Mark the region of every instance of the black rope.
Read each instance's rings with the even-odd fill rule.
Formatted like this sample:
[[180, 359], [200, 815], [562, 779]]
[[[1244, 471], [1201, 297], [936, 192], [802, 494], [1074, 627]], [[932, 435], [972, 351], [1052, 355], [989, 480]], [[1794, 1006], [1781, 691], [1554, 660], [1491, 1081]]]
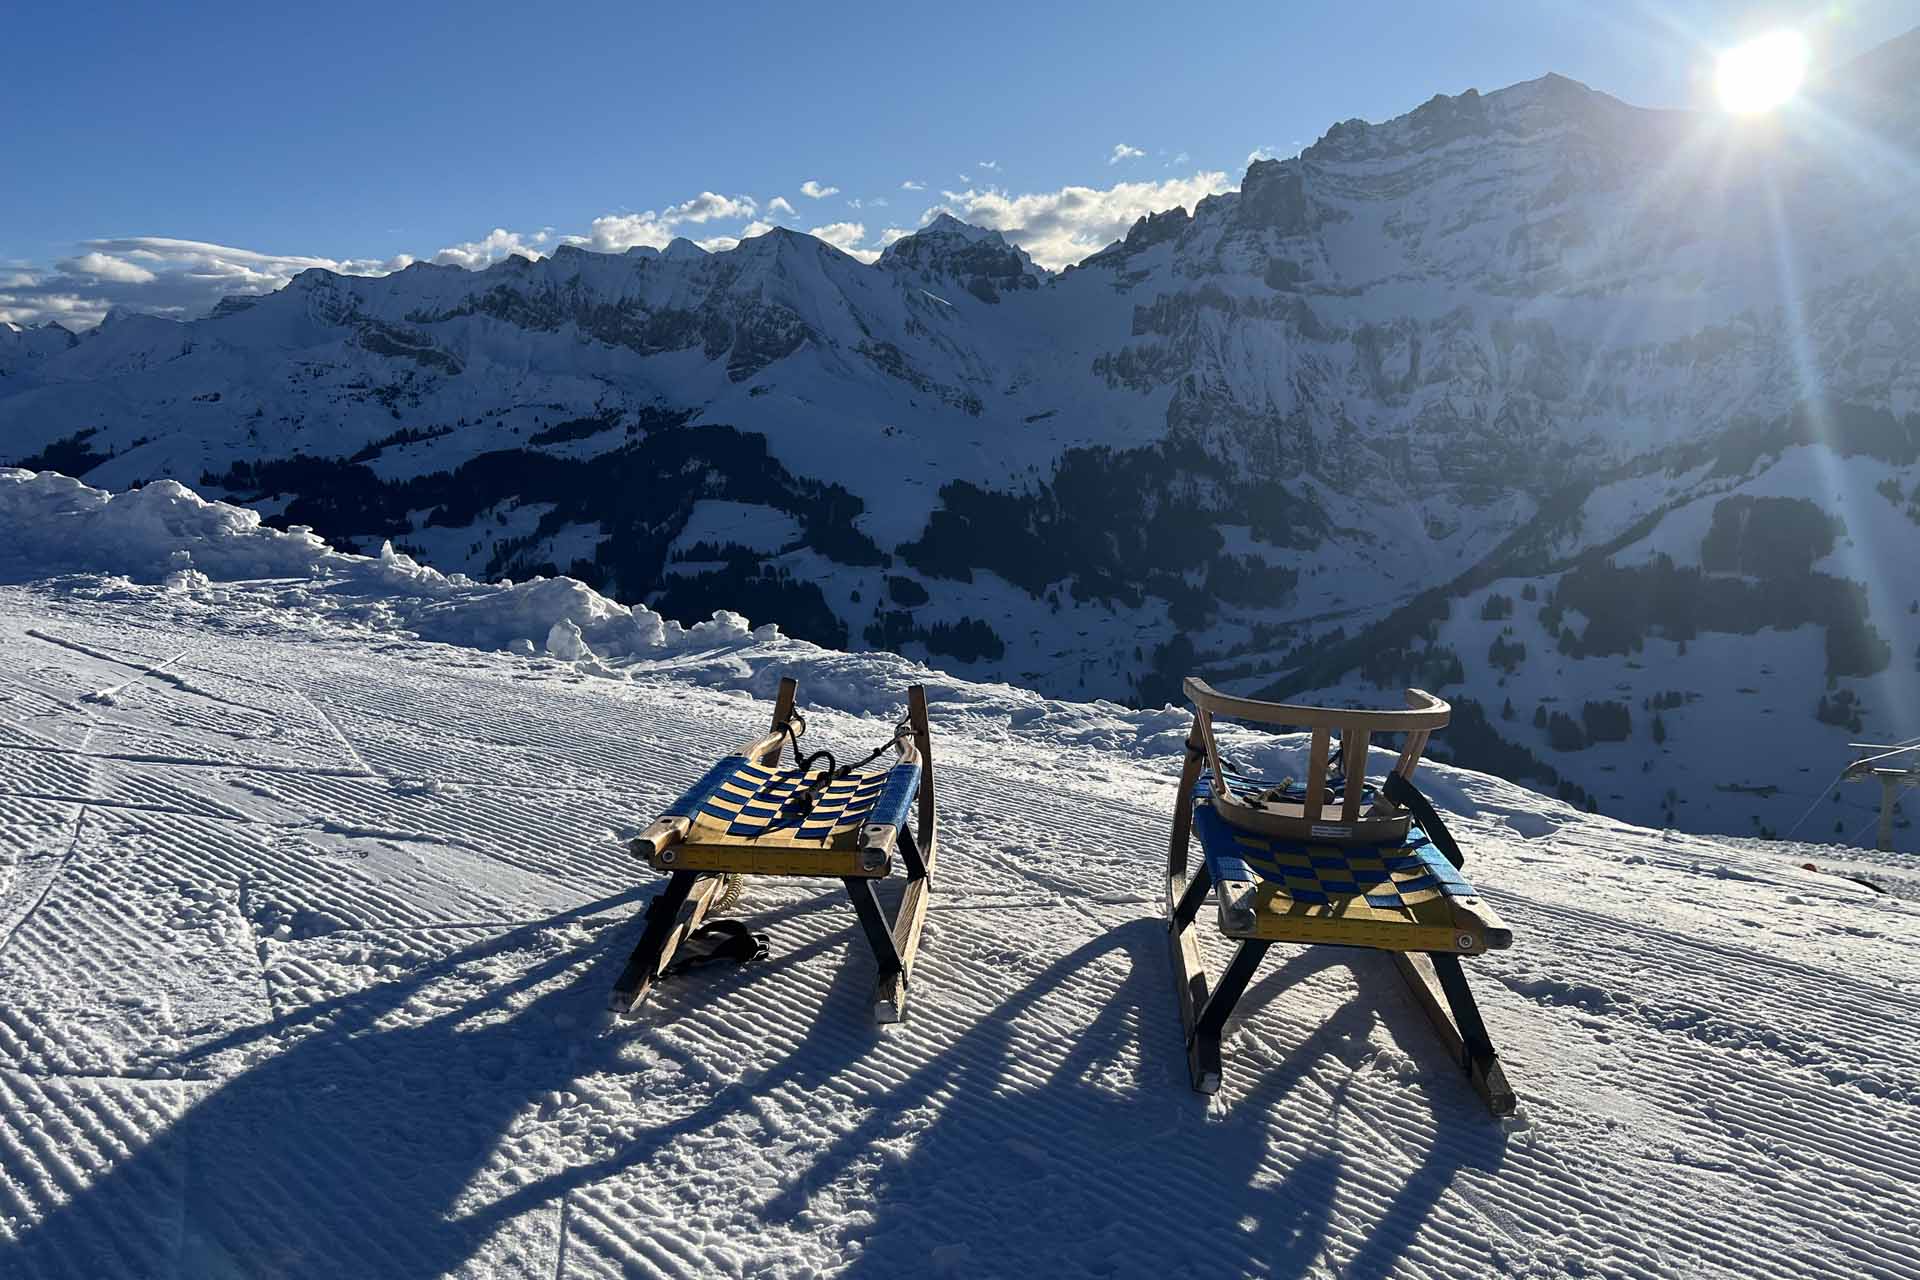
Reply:
[[795, 738], [795, 753], [802, 778], [813, 769], [814, 762], [824, 757], [827, 763], [824, 771], [812, 781], [806, 781], [788, 798], [786, 805], [803, 817], [812, 811], [827, 786], [837, 779], [848, 776], [895, 748], [901, 739], [912, 734], [911, 722], [903, 718], [895, 727], [893, 735], [861, 760], [838, 767], [831, 752], [824, 749], [812, 753], [800, 760]]

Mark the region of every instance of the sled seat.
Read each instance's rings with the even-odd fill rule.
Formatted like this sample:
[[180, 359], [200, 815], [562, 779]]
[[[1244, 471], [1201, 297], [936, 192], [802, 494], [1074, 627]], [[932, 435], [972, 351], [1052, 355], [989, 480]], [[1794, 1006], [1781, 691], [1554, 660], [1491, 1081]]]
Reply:
[[[1421, 690], [1406, 690], [1406, 710], [1356, 710], [1275, 703], [1221, 694], [1196, 677], [1184, 683], [1196, 710], [1175, 807], [1165, 887], [1170, 953], [1193, 1088], [1216, 1093], [1222, 1080], [1222, 1039], [1228, 1019], [1272, 944], [1280, 942], [1372, 949], [1387, 953], [1473, 1088], [1496, 1116], [1512, 1112], [1516, 1102], [1462, 969], [1460, 958], [1510, 946], [1513, 935], [1461, 872], [1465, 859], [1442, 818], [1411, 781], [1430, 736], [1450, 719], [1450, 705]], [[1237, 768], [1224, 758], [1215, 733], [1215, 717], [1308, 729], [1307, 779], [1272, 782]], [[1218, 933], [1238, 945], [1217, 984], [1199, 944], [1199, 915], [1209, 898], [1215, 903]], [[1388, 736], [1403, 739], [1393, 765], [1377, 782], [1366, 777], [1371, 742]], [[1196, 866], [1188, 858], [1196, 841], [1201, 855]]]
[[[1509, 945], [1512, 937], [1414, 818], [1403, 838], [1385, 845], [1337, 845], [1288, 840], [1229, 825], [1212, 802], [1213, 778], [1203, 774], [1192, 789], [1192, 827], [1199, 838], [1220, 913], [1220, 931], [1228, 937], [1368, 947], [1390, 950], [1475, 954]], [[1241, 777], [1263, 791], [1264, 783]]]
[[[904, 1018], [909, 980], [929, 905], [937, 846], [931, 736], [924, 688], [910, 687], [905, 718], [867, 760], [837, 768], [829, 752], [800, 755], [805, 720], [796, 709], [797, 682], [781, 679], [769, 733], [717, 762], [632, 842], [632, 851], [669, 879], [647, 908], [646, 926], [609, 999], [614, 1012], [630, 1016], [671, 967], [676, 950], [701, 927], [708, 914], [724, 911], [736, 898], [744, 876], [832, 876], [841, 879], [878, 965], [871, 1005], [876, 1021], [893, 1022]], [[890, 874], [897, 854], [907, 879], [890, 918], [874, 887]], [[792, 764], [782, 764], [783, 751], [791, 746]], [[891, 763], [875, 763], [892, 751]]]
[[828, 780], [804, 810], [797, 798], [804, 788], [822, 783], [827, 770], [759, 764], [743, 755], [726, 756], [664, 812], [663, 818], [689, 820], [686, 837], [660, 853], [661, 869], [764, 875], [886, 877], [891, 869], [890, 855], [918, 794], [922, 770], [919, 761], [905, 761]]

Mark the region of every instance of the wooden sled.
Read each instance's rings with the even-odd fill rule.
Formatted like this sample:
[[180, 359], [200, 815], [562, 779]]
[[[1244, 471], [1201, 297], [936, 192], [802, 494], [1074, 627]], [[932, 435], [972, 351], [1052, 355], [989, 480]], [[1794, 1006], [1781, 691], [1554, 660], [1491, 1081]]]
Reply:
[[[1420, 690], [1408, 690], [1406, 711], [1352, 711], [1274, 703], [1222, 695], [1195, 677], [1183, 686], [1196, 708], [1173, 824], [1166, 893], [1170, 946], [1193, 1089], [1211, 1095], [1221, 1086], [1221, 1036], [1229, 1016], [1273, 942], [1352, 946], [1387, 951], [1446, 1046], [1494, 1115], [1510, 1114], [1517, 1104], [1462, 971], [1459, 958], [1511, 946], [1512, 935], [1494, 910], [1460, 874], [1464, 858], [1442, 820], [1410, 781], [1431, 734], [1449, 722], [1450, 704]], [[1311, 729], [1306, 779], [1271, 782], [1240, 773], [1223, 760], [1214, 737], [1214, 716]], [[1196, 919], [1209, 895], [1215, 902], [1219, 932], [1239, 945], [1216, 986], [1200, 953]], [[1368, 744], [1379, 735], [1405, 735], [1397, 763], [1377, 786], [1364, 777]], [[1197, 834], [1204, 857], [1190, 869], [1188, 847]]]
[[[909, 980], [928, 906], [936, 845], [931, 739], [923, 687], [909, 689], [907, 717], [875, 757], [891, 748], [896, 758], [888, 764], [839, 769], [811, 767], [821, 754], [800, 758], [804, 719], [794, 710], [798, 683], [787, 677], [780, 682], [770, 732], [718, 762], [630, 846], [656, 870], [671, 877], [648, 906], [645, 930], [612, 993], [609, 1006], [622, 1016], [634, 1012], [672, 961], [676, 950], [702, 923], [722, 894], [725, 879], [747, 876], [833, 876], [842, 879], [879, 966], [871, 1005], [877, 1022], [899, 1022], [905, 1015]], [[890, 874], [896, 853], [906, 869], [907, 883], [893, 920], [887, 920], [874, 884]], [[782, 746], [791, 741], [795, 757], [790, 767], [781, 767]]]

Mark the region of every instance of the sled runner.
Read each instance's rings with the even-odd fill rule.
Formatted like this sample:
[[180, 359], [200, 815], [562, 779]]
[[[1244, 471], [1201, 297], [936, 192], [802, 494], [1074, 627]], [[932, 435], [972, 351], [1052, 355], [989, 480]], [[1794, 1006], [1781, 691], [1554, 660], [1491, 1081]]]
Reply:
[[[923, 687], [910, 687], [907, 714], [890, 740], [859, 764], [838, 767], [828, 751], [800, 754], [805, 721], [794, 708], [798, 683], [789, 677], [780, 682], [770, 732], [716, 764], [631, 844], [634, 852], [670, 879], [649, 905], [643, 935], [613, 991], [610, 1008], [630, 1014], [672, 964], [675, 952], [746, 876], [831, 876], [841, 878], [879, 966], [871, 1004], [877, 1022], [896, 1022], [905, 1015], [908, 983], [926, 914], [936, 849], [931, 742]], [[884, 911], [874, 884], [891, 873], [896, 855], [906, 871], [907, 884], [891, 921]], [[782, 748], [792, 743], [792, 765], [781, 765]], [[875, 763], [891, 752], [892, 762]]]
[[[1167, 882], [1170, 947], [1193, 1088], [1209, 1095], [1220, 1088], [1223, 1027], [1269, 947], [1276, 942], [1353, 946], [1387, 951], [1450, 1052], [1495, 1116], [1510, 1113], [1516, 1104], [1461, 968], [1460, 958], [1510, 946], [1513, 937], [1494, 910], [1459, 873], [1465, 859], [1437, 813], [1410, 781], [1430, 735], [1449, 721], [1450, 705], [1420, 690], [1408, 690], [1406, 711], [1352, 711], [1265, 702], [1220, 694], [1195, 677], [1183, 685], [1196, 710], [1174, 818]], [[1238, 771], [1222, 757], [1214, 736], [1214, 716], [1311, 729], [1307, 777], [1270, 782]], [[1196, 918], [1209, 895], [1215, 900], [1218, 930], [1238, 948], [1216, 987], [1200, 954]], [[1405, 735], [1397, 763], [1377, 785], [1364, 777], [1369, 741], [1376, 735]], [[1189, 846], [1197, 835], [1203, 857], [1190, 869]]]

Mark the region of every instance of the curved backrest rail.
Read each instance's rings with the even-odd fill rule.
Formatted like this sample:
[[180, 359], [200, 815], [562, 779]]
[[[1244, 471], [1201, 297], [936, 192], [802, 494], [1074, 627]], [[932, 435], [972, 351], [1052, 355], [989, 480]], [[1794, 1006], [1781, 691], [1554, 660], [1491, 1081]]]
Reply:
[[1416, 688], [1405, 691], [1409, 710], [1397, 711], [1358, 709], [1350, 710], [1263, 701], [1220, 693], [1197, 677], [1187, 677], [1182, 688], [1197, 707], [1216, 715], [1257, 722], [1311, 728], [1327, 728], [1392, 734], [1445, 728], [1452, 710], [1448, 702]]
[[[1415, 770], [1433, 731], [1444, 727], [1450, 718], [1451, 704], [1420, 689], [1406, 690], [1407, 711], [1332, 708], [1270, 702], [1222, 694], [1197, 677], [1187, 677], [1183, 688], [1195, 705], [1196, 733], [1204, 748], [1205, 763], [1214, 780], [1215, 803], [1230, 820], [1253, 821], [1288, 834], [1297, 823], [1304, 833], [1320, 834], [1327, 804], [1326, 783], [1335, 764], [1332, 734], [1339, 734], [1337, 764], [1345, 782], [1340, 795], [1331, 798], [1338, 807], [1338, 822], [1357, 832], [1354, 824], [1396, 822], [1401, 833], [1406, 822], [1397, 803], [1382, 793], [1367, 812], [1362, 814], [1368, 746], [1374, 735], [1405, 735], [1405, 743], [1389, 773], [1406, 778]], [[1273, 806], [1245, 800], [1228, 787], [1212, 725], [1216, 715], [1263, 724], [1311, 729], [1307, 782], [1296, 819], [1272, 812]]]

